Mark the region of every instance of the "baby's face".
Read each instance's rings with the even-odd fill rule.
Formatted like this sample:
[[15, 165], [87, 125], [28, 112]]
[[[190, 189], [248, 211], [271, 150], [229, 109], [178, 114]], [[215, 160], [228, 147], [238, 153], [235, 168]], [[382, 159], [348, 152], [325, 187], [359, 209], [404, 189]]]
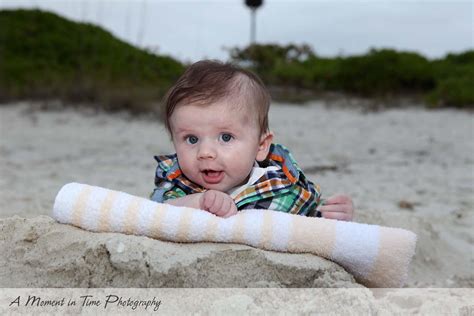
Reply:
[[246, 182], [255, 161], [265, 159], [266, 153], [262, 151], [260, 132], [256, 118], [252, 115], [248, 109], [242, 109], [229, 103], [224, 100], [208, 105], [199, 105], [191, 104], [178, 106], [174, 111], [170, 119], [173, 142], [176, 150], [180, 167], [185, 176], [195, 183], [205, 188], [226, 192], [236, 186]]

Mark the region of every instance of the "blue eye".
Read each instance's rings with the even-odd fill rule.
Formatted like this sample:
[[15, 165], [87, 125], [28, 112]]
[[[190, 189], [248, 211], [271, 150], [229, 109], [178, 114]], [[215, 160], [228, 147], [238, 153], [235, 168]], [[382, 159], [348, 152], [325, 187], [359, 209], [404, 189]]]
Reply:
[[189, 144], [196, 144], [198, 141], [198, 137], [197, 137], [193, 135], [189, 136], [186, 137], [186, 142]]
[[224, 142], [230, 142], [233, 138], [233, 136], [227, 133], [222, 134], [220, 135], [220, 139]]

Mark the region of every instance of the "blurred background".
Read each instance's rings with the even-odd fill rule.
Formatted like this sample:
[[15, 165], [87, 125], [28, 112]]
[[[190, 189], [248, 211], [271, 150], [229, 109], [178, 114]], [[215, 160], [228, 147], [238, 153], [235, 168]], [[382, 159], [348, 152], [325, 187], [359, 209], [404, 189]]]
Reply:
[[71, 182], [87, 183], [147, 197], [154, 189], [155, 155], [172, 153], [174, 149], [160, 119], [161, 98], [189, 63], [205, 58], [234, 62], [256, 72], [267, 84], [273, 99], [270, 115], [270, 125], [276, 140], [289, 148], [308, 178], [321, 185], [324, 198], [341, 191], [354, 199], [356, 222], [407, 228], [418, 234], [418, 246], [407, 286], [474, 287], [474, 234], [474, 90], [473, 1], [372, 1], [224, 0], [220, 1], [108, 0], [0, 0], [0, 218], [14, 216], [31, 217], [50, 214], [55, 196], [62, 185]]
[[1, 0], [0, 33], [1, 53], [0, 76], [0, 100], [52, 97], [67, 101], [96, 103], [107, 109], [125, 108], [138, 112], [156, 109], [152, 102], [160, 99], [164, 92], [189, 63], [206, 58], [237, 62], [256, 71], [269, 86], [275, 99], [301, 101], [339, 93], [378, 98], [413, 97], [432, 107], [445, 106], [468, 107], [474, 103], [474, 93], [473, 11], [473, 1], [417, 1], [413, 0], [375, 1], [291, 1], [277, 0], [255, 1], [233, 0], [218, 1], [114, 0]]

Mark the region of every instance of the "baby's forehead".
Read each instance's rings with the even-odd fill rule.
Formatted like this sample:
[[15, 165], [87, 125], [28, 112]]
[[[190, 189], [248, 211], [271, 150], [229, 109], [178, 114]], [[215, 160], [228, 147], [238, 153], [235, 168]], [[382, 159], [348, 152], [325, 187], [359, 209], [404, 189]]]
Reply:
[[252, 129], [256, 128], [259, 129], [258, 118], [251, 104], [244, 104], [237, 102], [232, 99], [222, 99], [211, 103], [202, 101], [190, 103], [183, 103], [176, 108], [176, 112], [179, 112], [178, 116], [172, 118], [173, 126], [175, 131], [187, 130], [191, 127], [195, 127], [200, 126], [231, 130]]
[[222, 105], [221, 110], [227, 112], [231, 118], [239, 119], [243, 123], [247, 125], [258, 125], [258, 110], [254, 102], [252, 102], [246, 98], [238, 98], [233, 97], [225, 99], [220, 101]]
[[220, 103], [224, 105], [225, 109], [229, 111], [241, 113], [250, 116], [248, 117], [253, 117], [257, 116], [256, 106], [252, 100], [242, 96], [229, 96], [221, 99], [214, 103]]
[[186, 106], [194, 106], [212, 109], [217, 111], [238, 113], [243, 114], [251, 118], [258, 116], [258, 110], [254, 100], [253, 99], [238, 93], [235, 93], [216, 98], [201, 99], [196, 101], [192, 100], [187, 100], [176, 106], [185, 110]]
[[240, 102], [232, 98], [226, 99], [225, 98], [214, 102], [200, 105], [216, 112], [214, 113], [219, 116], [225, 117], [229, 120], [238, 120], [246, 124], [257, 123], [258, 119], [258, 115], [256, 110], [254, 104], [250, 103]]

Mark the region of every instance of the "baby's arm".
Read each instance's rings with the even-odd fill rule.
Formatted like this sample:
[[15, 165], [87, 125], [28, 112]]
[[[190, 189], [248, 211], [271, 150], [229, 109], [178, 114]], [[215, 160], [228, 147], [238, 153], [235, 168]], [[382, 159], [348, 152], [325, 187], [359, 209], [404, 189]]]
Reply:
[[181, 206], [193, 208], [202, 209], [221, 217], [229, 217], [237, 213], [237, 208], [232, 198], [226, 193], [214, 190], [209, 190], [205, 192], [187, 195], [179, 198], [166, 200], [165, 203], [176, 206]]
[[342, 220], [348, 221], [352, 221], [353, 218], [354, 208], [352, 200], [349, 196], [340, 194], [334, 195], [325, 200], [318, 208], [324, 218]]
[[198, 209], [202, 208], [201, 207], [200, 201], [202, 196], [204, 193], [196, 193], [194, 194], [190, 194], [179, 198], [169, 199], [162, 202], [170, 205], [186, 207]]

